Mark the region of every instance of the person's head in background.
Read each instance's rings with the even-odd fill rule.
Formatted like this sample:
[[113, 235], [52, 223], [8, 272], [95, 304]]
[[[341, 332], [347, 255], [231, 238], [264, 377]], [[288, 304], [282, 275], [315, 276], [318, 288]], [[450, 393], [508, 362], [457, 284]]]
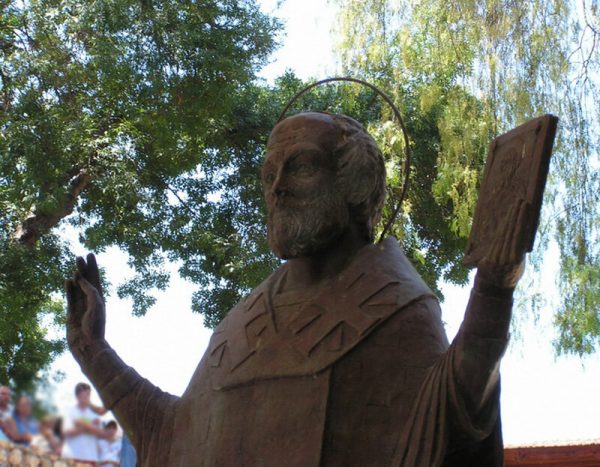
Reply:
[[89, 384], [85, 383], [78, 383], [75, 387], [75, 394], [79, 408], [84, 409], [90, 407], [91, 388]]
[[25, 395], [21, 395], [17, 400], [15, 406], [14, 412], [15, 416], [22, 420], [28, 420], [32, 415], [32, 403], [30, 398]]
[[48, 415], [43, 417], [40, 421], [39, 429], [41, 434], [45, 436], [49, 436], [54, 435], [54, 427], [56, 423], [56, 421], [55, 417]]
[[9, 387], [2, 385], [0, 385], [0, 410], [6, 410], [8, 407], [10, 403], [11, 397], [11, 391]]
[[104, 425], [104, 429], [106, 433], [106, 438], [111, 441], [115, 439], [118, 431], [118, 427], [116, 422], [113, 420], [111, 420]]

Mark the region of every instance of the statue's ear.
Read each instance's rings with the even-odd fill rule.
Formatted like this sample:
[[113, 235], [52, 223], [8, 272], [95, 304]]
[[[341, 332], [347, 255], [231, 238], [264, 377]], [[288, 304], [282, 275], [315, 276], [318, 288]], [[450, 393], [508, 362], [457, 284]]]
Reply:
[[370, 242], [374, 241], [374, 221], [378, 221], [371, 216], [368, 215], [371, 211], [368, 206], [362, 205], [356, 206], [349, 206], [350, 216], [351, 221], [355, 223], [361, 236]]
[[[343, 147], [339, 149], [337, 182], [345, 197], [356, 220], [362, 222], [372, 224], [374, 215], [373, 210], [379, 210], [381, 206], [385, 192], [385, 170], [382, 158], [368, 155], [368, 151], [372, 152], [374, 148], [367, 148], [362, 138], [351, 138], [351, 141], [346, 141]], [[373, 225], [368, 225], [371, 230]]]

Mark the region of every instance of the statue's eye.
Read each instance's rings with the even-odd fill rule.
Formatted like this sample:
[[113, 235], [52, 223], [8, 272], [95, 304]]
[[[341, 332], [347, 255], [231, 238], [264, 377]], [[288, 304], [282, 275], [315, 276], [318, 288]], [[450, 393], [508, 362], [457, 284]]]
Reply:
[[290, 168], [290, 173], [296, 175], [305, 176], [309, 176], [313, 175], [316, 171], [316, 167], [314, 165], [306, 163], [299, 163], [293, 164]]

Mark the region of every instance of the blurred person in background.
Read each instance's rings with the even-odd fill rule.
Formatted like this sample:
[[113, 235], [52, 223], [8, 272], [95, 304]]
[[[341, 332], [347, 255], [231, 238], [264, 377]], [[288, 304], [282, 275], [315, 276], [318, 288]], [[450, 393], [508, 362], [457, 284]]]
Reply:
[[62, 427], [63, 421], [62, 417], [58, 416], [60, 417], [55, 417], [55, 419], [52, 430], [53, 434], [63, 443], [64, 441], [64, 437]]
[[38, 423], [32, 414], [32, 403], [30, 398], [25, 395], [21, 395], [17, 401], [11, 418], [5, 421], [5, 432], [14, 443], [27, 446], [29, 445], [34, 435], [38, 434]]
[[46, 416], [41, 421], [39, 425], [39, 434], [32, 436], [31, 447], [40, 454], [53, 454], [60, 455], [62, 446], [62, 440], [56, 435], [54, 431], [57, 421], [54, 417]]
[[13, 407], [10, 405], [11, 395], [11, 391], [8, 386], [0, 385], [0, 431], [3, 436], [0, 435], [0, 439], [6, 438], [5, 425], [6, 421], [12, 418]]
[[81, 463], [89, 465], [97, 466], [99, 458], [98, 447], [98, 440], [105, 437], [106, 433], [102, 428], [100, 423], [99, 414], [93, 410], [90, 399], [91, 393], [91, 387], [85, 383], [78, 383], [75, 388], [75, 395], [78, 403], [70, 410], [68, 416], [66, 417], [64, 431], [65, 441], [62, 452], [63, 457], [75, 460]]
[[120, 455], [120, 467], [136, 467], [137, 463], [137, 455], [135, 449], [131, 443], [126, 433], [124, 431], [122, 438], [122, 443]]
[[120, 466], [121, 438], [117, 437], [118, 429], [117, 423], [112, 420], [105, 424], [105, 428], [106, 438], [99, 440], [99, 455], [100, 459], [99, 463], [100, 467], [107, 467]]

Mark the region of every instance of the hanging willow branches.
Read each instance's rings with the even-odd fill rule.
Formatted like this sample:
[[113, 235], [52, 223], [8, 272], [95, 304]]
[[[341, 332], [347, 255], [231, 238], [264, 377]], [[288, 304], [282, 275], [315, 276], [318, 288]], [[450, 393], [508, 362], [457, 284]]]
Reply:
[[[535, 268], [550, 267], [552, 262], [558, 262], [557, 285], [560, 301], [553, 310], [557, 327], [556, 349], [560, 353], [586, 354], [597, 350], [600, 339], [600, 133], [599, 57], [600, 27], [598, 2], [541, 1], [519, 2], [504, 0], [475, 1], [457, 0], [426, 0], [414, 2], [399, 0], [339, 0], [339, 47], [346, 73], [373, 80], [396, 96], [413, 128], [414, 152], [423, 156], [415, 161], [415, 173], [429, 171], [432, 200], [452, 234], [454, 248], [460, 248], [469, 231], [488, 142], [495, 136], [530, 118], [549, 112], [560, 116], [558, 139], [555, 147], [537, 246], [531, 261]], [[431, 248], [432, 239], [445, 226], [424, 224], [416, 210], [429, 207], [421, 202], [422, 193], [413, 193], [403, 224], [396, 227], [412, 254], [424, 264], [436, 261], [437, 248]], [[436, 278], [459, 282], [460, 253], [457, 249], [455, 259], [444, 263]], [[431, 125], [428, 141], [424, 140], [423, 125]], [[557, 249], [558, 253], [542, 259], [543, 253]], [[529, 300], [538, 309], [544, 302]]]

